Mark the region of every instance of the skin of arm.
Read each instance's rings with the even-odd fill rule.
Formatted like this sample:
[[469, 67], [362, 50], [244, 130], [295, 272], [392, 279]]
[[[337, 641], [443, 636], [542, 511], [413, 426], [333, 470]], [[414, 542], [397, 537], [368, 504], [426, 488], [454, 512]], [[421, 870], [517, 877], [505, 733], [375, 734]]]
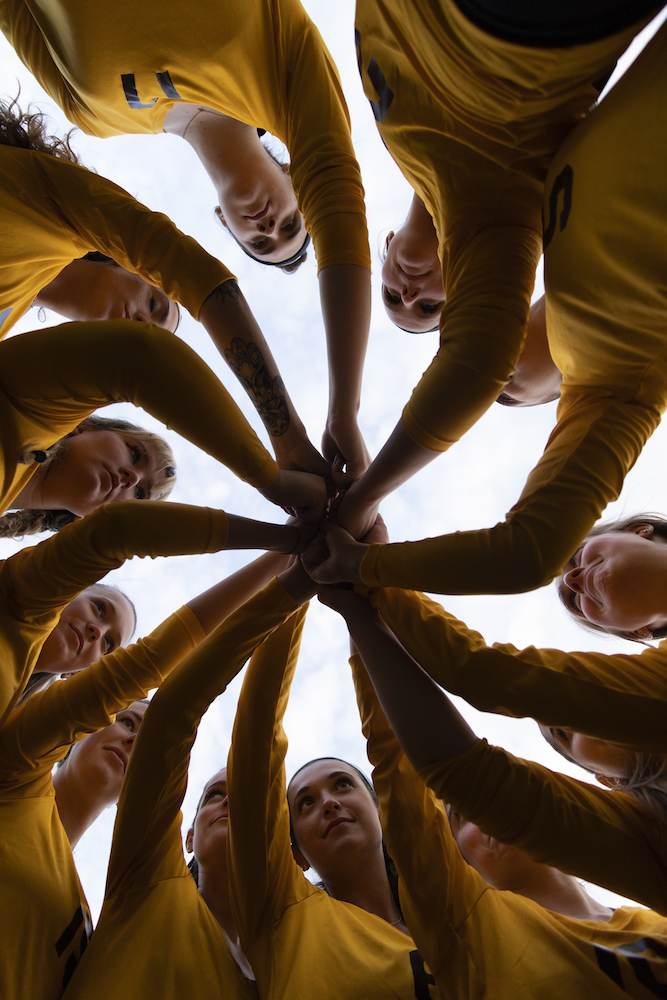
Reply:
[[280, 553], [267, 552], [186, 603], [199, 622], [206, 636], [225, 619], [263, 588], [278, 574], [287, 568], [289, 557]]
[[269, 434], [272, 446], [281, 469], [308, 472], [331, 480], [330, 468], [309, 441], [303, 425], [295, 410], [265, 338], [236, 281], [232, 279], [221, 284], [209, 295], [200, 309], [199, 318], [218, 350], [240, 382], [256, 408]]
[[336, 484], [340, 488], [350, 485], [369, 467], [370, 459], [357, 425], [357, 415], [360, 403], [363, 368], [368, 338], [371, 306], [370, 273], [367, 268], [352, 264], [335, 264], [323, 268], [319, 276], [320, 297], [327, 342], [329, 378], [329, 409], [322, 444], [324, 455], [332, 467]]
[[332, 588], [320, 590], [320, 600], [345, 616], [352, 641], [362, 659], [384, 712], [401, 746], [415, 769], [420, 770], [429, 764], [461, 754], [477, 743], [477, 738], [447, 697], [412, 657], [408, 654], [372, 607], [369, 602], [350, 591]]

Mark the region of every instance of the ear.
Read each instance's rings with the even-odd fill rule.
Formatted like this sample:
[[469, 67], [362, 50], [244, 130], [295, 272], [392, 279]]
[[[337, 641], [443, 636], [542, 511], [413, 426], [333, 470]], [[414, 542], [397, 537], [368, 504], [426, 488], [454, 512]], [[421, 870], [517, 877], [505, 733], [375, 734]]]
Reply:
[[619, 786], [617, 781], [613, 779], [602, 774], [596, 774], [595, 777], [598, 782], [602, 785], [612, 790], [617, 790]]
[[634, 533], [646, 538], [652, 538], [654, 534], [654, 526], [644, 522], [638, 522], [627, 527], [625, 530], [629, 532]]
[[290, 173], [289, 163], [285, 163], [281, 165], [281, 168], [283, 172], [289, 175]]
[[296, 862], [304, 873], [311, 867], [309, 863], [298, 847], [292, 847], [293, 856]]
[[395, 232], [394, 231], [390, 231], [387, 235], [385, 243], [385, 251], [388, 251], [391, 241], [394, 237], [395, 236]]
[[220, 206], [215, 206], [214, 212], [219, 221], [224, 228], [228, 228], [227, 224], [221, 210]]
[[645, 639], [649, 640], [653, 638], [653, 633], [651, 629], [647, 626], [637, 629], [625, 634], [638, 639]]
[[188, 831], [186, 836], [185, 845], [185, 849], [187, 853], [193, 853], [193, 843], [194, 831], [192, 827]]

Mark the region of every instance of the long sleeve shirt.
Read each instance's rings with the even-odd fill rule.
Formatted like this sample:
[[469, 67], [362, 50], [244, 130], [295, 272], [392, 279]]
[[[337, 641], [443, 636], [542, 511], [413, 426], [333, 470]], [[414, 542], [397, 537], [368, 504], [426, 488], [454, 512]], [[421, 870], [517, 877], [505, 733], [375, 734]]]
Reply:
[[227, 773], [229, 804], [229, 863], [232, 900], [240, 941], [254, 971], [262, 1000], [299, 1000], [314, 996], [324, 1000], [414, 1000], [415, 995], [432, 996], [415, 992], [424, 974], [423, 963], [412, 940], [383, 919], [352, 904], [333, 898], [307, 880], [293, 857], [290, 840], [290, 820], [285, 787], [284, 760], [287, 744], [282, 721], [297, 660], [300, 621], [297, 615], [257, 650], [248, 668], [239, 701]]
[[122, 320], [68, 324], [15, 337], [0, 344], [0, 509], [6, 509], [38, 469], [29, 452], [48, 448], [71, 431], [96, 408], [115, 402], [130, 401], [144, 409], [211, 455], [243, 479], [260, 489], [272, 483], [279, 469], [220, 382], [195, 352], [177, 337], [153, 325]]
[[447, 299], [441, 316], [441, 348], [403, 412], [403, 426], [419, 446], [445, 451], [487, 409], [510, 377], [522, 346], [535, 268], [542, 246], [541, 210], [544, 206], [548, 340], [553, 359], [564, 375], [557, 425], [518, 502], [496, 527], [387, 546], [372, 545], [359, 567], [364, 583], [458, 594], [522, 592], [544, 585], [556, 575], [608, 503], [617, 497], [624, 480], [667, 405], [663, 249], [667, 202], [659, 164], [667, 158], [667, 137], [654, 123], [661, 118], [667, 91], [664, 27], [600, 106], [562, 142], [595, 101], [594, 80], [605, 75], [641, 25], [590, 44], [554, 49], [533, 49], [492, 38], [466, 20], [452, 0], [428, 3], [393, 0], [383, 4], [360, 0], [356, 18], [364, 91], [375, 104], [379, 130], [392, 155], [432, 215], [438, 236]]
[[36, 666], [43, 643], [56, 624], [64, 607], [78, 594], [134, 555], [149, 556], [212, 552], [223, 549], [227, 538], [227, 518], [225, 512], [168, 503], [124, 501], [105, 505], [87, 517], [63, 528], [61, 532], [33, 547], [26, 547], [0, 564], [0, 723], [5, 721]]
[[632, 898], [667, 917], [667, 831], [657, 819], [640, 808], [633, 797], [621, 791], [612, 791], [556, 773], [531, 761], [522, 760], [481, 740], [465, 753], [422, 769], [420, 776], [436, 795], [488, 835], [526, 851], [535, 861], [552, 866]]
[[150, 703], [131, 756], [118, 808], [104, 903], [95, 933], [66, 993], [67, 1000], [83, 1000], [92, 996], [105, 1000], [121, 1000], [129, 995], [175, 1000], [209, 1000], [215, 996], [243, 1000], [258, 996], [254, 985], [243, 976], [231, 956], [222, 929], [198, 891], [184, 860], [181, 836], [181, 805], [186, 791], [190, 753], [202, 715], [242, 667], [255, 648], [277, 627], [292, 629], [292, 617], [304, 617], [278, 582], [274, 581], [221, 624], [167, 679]]
[[371, 589], [370, 600], [411, 656], [448, 692], [461, 696], [478, 710], [518, 717], [532, 717], [545, 726], [562, 727], [638, 751], [662, 753], [667, 751], [665, 716], [667, 708], [667, 641], [636, 654], [607, 654], [595, 652], [570, 652], [532, 647], [520, 650], [509, 644], [487, 645], [482, 636], [448, 613], [439, 604], [422, 594], [389, 588]]
[[203, 639], [202, 628], [186, 606], [138, 643], [103, 657], [84, 671], [41, 692], [14, 711], [0, 730], [0, 868], [2, 884], [2, 906], [0, 910], [0, 995], [12, 1000], [58, 1000], [86, 946], [92, 928], [88, 907], [76, 871], [69, 841], [59, 816], [51, 775], [52, 766], [65, 755], [72, 743], [113, 723], [114, 714], [144, 696], [164, 679], [177, 663]]
[[606, 1000], [661, 995], [667, 976], [667, 919], [650, 911], [626, 907], [616, 910], [607, 922], [579, 920], [553, 912], [518, 894], [493, 889], [463, 858], [452, 835], [443, 805], [424, 784], [403, 753], [386, 720], [360, 659], [354, 656], [352, 666], [363, 728], [366, 736], [387, 847], [399, 873], [399, 893], [406, 922], [433, 975], [440, 998], [499, 1000], [551, 1000], [565, 996], [587, 1000]]
[[203, 105], [249, 125], [263, 128], [280, 138], [291, 152], [290, 172], [297, 200], [315, 247], [319, 268], [349, 262], [371, 268], [360, 173], [352, 148], [348, 112], [335, 65], [319, 33], [297, 0], [240, 0], [217, 7], [174, 0], [167, 10], [154, 0], [99, 9], [82, 0], [4, 0], [0, 5], [0, 27], [23, 61], [72, 122], [90, 134], [161, 133], [166, 113], [178, 101]]
[[162, 288], [169, 297], [181, 303], [197, 318], [202, 303], [218, 285], [234, 277], [225, 266], [206, 252], [196, 241], [180, 232], [166, 216], [153, 212], [135, 200], [130, 194], [107, 179], [71, 162], [44, 153], [1, 145], [0, 150], [0, 217], [2, 221], [2, 239], [0, 243], [0, 336], [4, 336], [31, 305], [36, 296], [73, 260], [91, 251], [100, 251], [126, 269], [138, 273], [147, 281]]

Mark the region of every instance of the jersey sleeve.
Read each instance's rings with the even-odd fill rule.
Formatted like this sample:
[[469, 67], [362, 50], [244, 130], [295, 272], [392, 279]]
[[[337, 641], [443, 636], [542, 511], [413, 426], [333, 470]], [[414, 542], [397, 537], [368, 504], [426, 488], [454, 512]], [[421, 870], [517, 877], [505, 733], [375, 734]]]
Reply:
[[99, 322], [73, 323], [13, 338], [3, 343], [0, 387], [19, 414], [28, 421], [36, 436], [29, 444], [32, 449], [49, 447], [97, 407], [126, 400], [140, 406], [230, 469], [234, 474], [260, 489], [272, 483], [279, 469], [225, 388], [199, 356], [178, 337], [154, 325], [124, 320], [108, 320]]
[[664, 860], [667, 839], [659, 822], [641, 810], [632, 796], [620, 791], [609, 791], [549, 770], [535, 763], [516, 758], [502, 749], [481, 740], [463, 755], [425, 767], [419, 774], [437, 796], [488, 835], [526, 851], [535, 861], [552, 866], [636, 900], [663, 914], [667, 911], [667, 871]]
[[301, 211], [315, 248], [319, 269], [335, 264], [355, 264], [370, 269], [370, 255], [365, 214], [364, 193], [359, 166], [353, 151], [348, 110], [336, 67], [316, 27], [310, 24], [302, 33], [287, 57], [288, 93], [287, 143], [291, 157], [290, 172]]
[[667, 680], [664, 669], [665, 643], [638, 654], [606, 654], [594, 652], [573, 652], [529, 647], [521, 651], [508, 644], [486, 645], [482, 636], [470, 629], [425, 595], [389, 588], [371, 589], [370, 600], [411, 656], [448, 692], [462, 697], [478, 710], [516, 717], [532, 717], [543, 725], [563, 727], [639, 751], [664, 753], [667, 749], [664, 721], [667, 702]]
[[67, 113], [69, 102], [67, 87], [46, 42], [29, 9], [28, 4], [21, 0], [0, 0], [0, 29], [21, 60], [57, 105]]
[[21, 775], [30, 776], [35, 769], [49, 767], [60, 759], [71, 744], [111, 724], [116, 713], [147, 695], [148, 691], [158, 686], [203, 637], [203, 631], [190, 609], [185, 606], [164, 622], [147, 637], [130, 646], [108, 654], [67, 680], [59, 682], [33, 696], [11, 714], [0, 731], [1, 768], [5, 775], [20, 780]]
[[468, 965], [467, 946], [458, 931], [488, 887], [480, 875], [464, 861], [453, 838], [444, 808], [416, 773], [395, 738], [379, 703], [360, 657], [356, 655], [350, 659], [364, 735], [367, 740], [368, 757], [373, 767], [373, 781], [380, 806], [380, 815], [387, 849], [398, 870], [401, 908], [407, 925], [416, 944], [437, 982], [441, 971], [449, 964], [458, 971]]
[[233, 908], [242, 948], [247, 952], [266, 929], [278, 919], [287, 907], [307, 891], [316, 891], [303, 876], [292, 855], [290, 840], [290, 822], [284, 768], [287, 741], [282, 724], [296, 663], [307, 606], [304, 606], [255, 651], [248, 668], [238, 703], [228, 764], [230, 883]]
[[235, 277], [227, 267], [209, 254], [193, 239], [180, 232], [167, 216], [152, 211], [132, 197], [129, 193], [106, 178], [80, 166], [49, 156], [40, 156], [38, 164], [44, 187], [53, 205], [53, 211], [71, 228], [83, 254], [89, 250], [100, 251], [128, 270], [138, 273], [147, 281], [163, 289], [168, 296], [184, 305], [197, 320], [202, 303], [218, 285]]
[[152, 879], [169, 876], [175, 862], [183, 869], [179, 812], [186, 789], [189, 760], [201, 717], [241, 669], [254, 649], [287, 618], [295, 614], [295, 604], [276, 580], [228, 618], [186, 658], [155, 694], [147, 711], [131, 757], [120, 800], [107, 883], [107, 896]]
[[619, 495], [625, 477], [660, 420], [659, 408], [613, 398], [609, 391], [564, 386], [557, 421], [542, 458], [529, 477], [520, 499], [501, 523], [489, 529], [453, 533], [416, 542], [371, 546], [360, 566], [361, 579], [370, 586], [393, 586], [449, 594], [519, 593], [543, 586], [556, 576], [608, 504]]

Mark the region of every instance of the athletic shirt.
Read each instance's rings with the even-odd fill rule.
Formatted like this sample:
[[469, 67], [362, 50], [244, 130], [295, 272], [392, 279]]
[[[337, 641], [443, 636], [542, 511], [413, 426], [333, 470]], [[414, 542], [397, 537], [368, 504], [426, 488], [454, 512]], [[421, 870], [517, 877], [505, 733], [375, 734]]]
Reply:
[[533, 762], [514, 757], [501, 748], [487, 745], [486, 740], [479, 740], [468, 752], [423, 769], [419, 774], [453, 809], [492, 837], [525, 850], [535, 861], [552, 866], [632, 898], [667, 917], [667, 828], [658, 819], [640, 808], [632, 796], [621, 791], [612, 791], [554, 772]]
[[253, 968], [262, 1000], [301, 1000], [312, 997], [329, 1000], [407, 1000], [436, 998], [428, 973], [412, 939], [376, 915], [350, 903], [335, 899], [308, 881], [292, 856], [283, 759], [287, 746], [282, 721], [297, 660], [300, 619], [296, 615], [257, 649], [247, 670], [237, 710], [228, 767], [230, 879], [235, 916], [242, 947]]
[[73, 677], [35, 695], [11, 714], [0, 731], [0, 866], [3, 904], [0, 908], [0, 939], [3, 953], [0, 962], [0, 995], [8, 1000], [58, 1000], [87, 945], [92, 927], [87, 904], [76, 871], [69, 841], [59, 817], [51, 775], [52, 766], [66, 755], [70, 744], [113, 723], [115, 713], [146, 696], [204, 636], [200, 624], [186, 606], [157, 628], [150, 636], [129, 647], [107, 655]]
[[299, 618], [298, 634], [303, 615], [276, 579], [221, 624], [177, 669], [151, 700], [131, 757], [118, 808], [104, 902], [96, 932], [66, 992], [67, 1000], [125, 1000], [129, 995], [164, 1000], [210, 1000], [224, 996], [225, 1000], [251, 1000], [258, 995], [255, 984], [244, 977], [230, 954], [223, 931], [200, 894], [184, 860], [181, 833], [182, 816], [180, 809], [186, 789], [190, 753], [201, 717], [242, 667], [255, 647], [290, 615]]
[[181, 339], [151, 324], [124, 320], [72, 323], [15, 337], [0, 344], [0, 512], [8, 507], [38, 469], [31, 451], [47, 449], [71, 431], [96, 408], [115, 402], [129, 401], [143, 408], [216, 459], [245, 481], [261, 489], [272, 483], [279, 468], [245, 419], [235, 402], [205, 363]]
[[607, 654], [596, 652], [569, 652], [531, 647], [521, 650], [507, 643], [487, 646], [483, 638], [423, 594], [390, 588], [371, 589], [370, 600], [407, 651], [448, 692], [459, 695], [478, 710], [516, 717], [530, 717], [547, 726], [560, 727], [620, 745], [638, 752], [667, 753], [666, 715], [667, 711], [667, 641], [636, 654]]
[[56, 625], [64, 607], [85, 588], [93, 584], [134, 555], [151, 556], [220, 551], [224, 546], [227, 536], [227, 518], [225, 512], [168, 503], [120, 501], [105, 505], [83, 519], [66, 526], [57, 534], [32, 547], [27, 547], [0, 563], [0, 722], [5, 722], [10, 711], [14, 707], [34, 669], [44, 641]]
[[297, 199], [317, 253], [319, 268], [344, 262], [371, 268], [361, 178], [352, 147], [348, 112], [336, 68], [319, 33], [297, 0], [237, 0], [220, 5], [174, 0], [166, 7], [155, 0], [93, 7], [85, 0], [4, 0], [0, 8], [0, 27], [25, 64], [70, 119], [89, 134], [161, 133], [166, 115], [176, 101], [203, 105], [251, 126], [260, 127], [281, 138], [291, 153], [290, 172]]
[[4, 336], [31, 305], [36, 296], [73, 260], [91, 251], [101, 252], [129, 271], [137, 272], [147, 281], [163, 289], [170, 298], [182, 303], [197, 320], [202, 303], [218, 285], [234, 277], [226, 267], [203, 250], [196, 241], [180, 232], [166, 216], [152, 212], [111, 181], [71, 162], [43, 153], [0, 145], [0, 213], [3, 237], [0, 246], [0, 336]]
[[[369, 753], [387, 847], [398, 869], [403, 913], [421, 953], [430, 966], [441, 1000], [465, 998], [491, 1000], [560, 1000], [564, 995], [575, 1000], [646, 1000], [664, 994], [667, 981], [667, 919], [650, 911], [625, 907], [615, 911], [608, 922], [578, 920], [553, 912], [516, 893], [492, 889], [464, 860], [453, 837], [443, 805], [425, 785], [402, 752], [384, 716], [360, 659], [355, 656], [352, 661], [357, 696]], [[429, 779], [436, 794], [440, 791], [436, 781]]]

